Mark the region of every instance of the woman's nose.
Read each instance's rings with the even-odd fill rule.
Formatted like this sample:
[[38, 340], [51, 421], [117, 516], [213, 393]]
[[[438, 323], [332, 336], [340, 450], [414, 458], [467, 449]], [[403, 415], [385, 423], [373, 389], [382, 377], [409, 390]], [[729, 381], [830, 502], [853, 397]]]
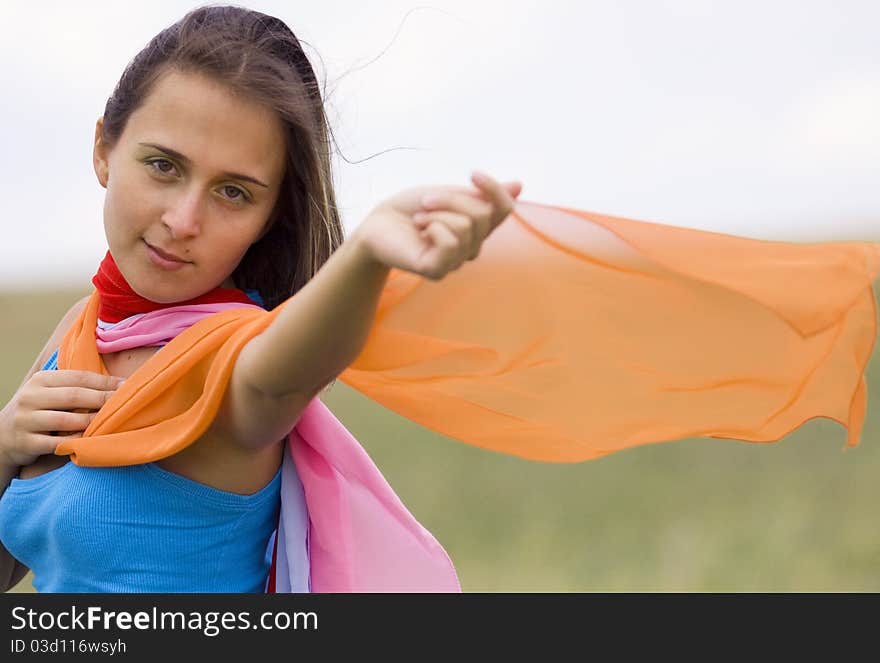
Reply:
[[199, 191], [193, 190], [181, 193], [163, 215], [162, 220], [163, 224], [168, 227], [174, 239], [182, 239], [199, 235], [201, 223], [201, 203]]

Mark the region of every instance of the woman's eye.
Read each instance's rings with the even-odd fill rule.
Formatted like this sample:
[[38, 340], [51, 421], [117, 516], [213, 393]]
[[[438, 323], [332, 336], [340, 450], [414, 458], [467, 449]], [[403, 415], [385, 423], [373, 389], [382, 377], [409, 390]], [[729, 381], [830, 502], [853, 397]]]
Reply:
[[238, 202], [238, 201], [245, 202], [247, 201], [247, 197], [243, 190], [237, 187], [231, 185], [227, 185], [222, 188], [227, 197], [231, 200]]
[[[171, 169], [175, 166], [169, 161], [165, 159], [155, 159], [147, 162], [150, 167], [154, 170], [162, 174], [169, 174]], [[167, 166], [170, 168], [168, 169], [162, 166]]]

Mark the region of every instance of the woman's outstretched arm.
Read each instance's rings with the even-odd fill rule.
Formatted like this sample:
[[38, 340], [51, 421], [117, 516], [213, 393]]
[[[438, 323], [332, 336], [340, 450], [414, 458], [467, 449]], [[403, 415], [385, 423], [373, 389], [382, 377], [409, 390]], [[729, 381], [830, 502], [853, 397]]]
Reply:
[[286, 305], [267, 329], [244, 346], [236, 361], [227, 391], [214, 423], [214, 428], [246, 448], [258, 448], [283, 438], [292, 428], [309, 402], [355, 358], [365, 342], [389, 269], [368, 259], [358, 241], [353, 236], [337, 249], [315, 276]]
[[517, 183], [502, 185], [489, 178], [474, 177], [477, 189], [446, 187], [410, 189], [377, 206], [308, 283], [286, 303], [270, 326], [241, 349], [216, 423], [242, 445], [256, 448], [276, 441], [288, 433], [307, 404], [356, 358], [365, 345], [385, 282], [392, 267], [405, 269], [436, 281], [468, 260], [477, 258], [483, 239], [508, 216], [521, 189]]

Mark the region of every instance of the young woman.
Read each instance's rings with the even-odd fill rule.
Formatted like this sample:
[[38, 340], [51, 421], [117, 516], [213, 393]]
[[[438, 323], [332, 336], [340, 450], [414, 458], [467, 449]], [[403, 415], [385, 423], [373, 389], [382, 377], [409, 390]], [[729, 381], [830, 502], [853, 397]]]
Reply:
[[106, 371], [48, 370], [71, 326], [84, 313], [89, 298], [73, 304], [3, 413], [0, 433], [0, 484], [6, 491], [0, 504], [0, 585], [14, 586], [31, 567], [38, 591], [264, 591], [268, 568], [267, 550], [276, 526], [285, 438], [310, 402], [360, 353], [391, 267], [436, 280], [476, 257], [484, 240], [512, 210], [520, 184], [501, 184], [485, 174], [473, 174], [473, 187], [426, 187], [404, 191], [379, 204], [345, 242], [331, 182], [329, 133], [316, 77], [293, 32], [278, 18], [236, 7], [206, 7], [195, 10], [156, 36], [128, 66], [96, 124], [93, 167], [105, 193], [104, 222], [109, 251], [94, 281], [101, 295], [96, 334], [110, 334], [164, 309], [216, 305], [286, 307], [265, 331], [246, 344], [235, 360], [223, 401], [207, 429], [184, 449], [149, 463], [110, 468], [78, 467], [56, 452], [59, 434], [78, 438], [121, 383], [147, 362], [170, 338], [104, 348], [101, 355]]
[[337, 377], [384, 405], [433, 430], [481, 447], [542, 461], [575, 462], [641, 444], [699, 436], [763, 442], [778, 440], [812, 417], [825, 416], [849, 427], [848, 443], [858, 443], [866, 405], [864, 373], [877, 331], [872, 282], [880, 270], [880, 246], [865, 241], [805, 245], [761, 241], [522, 202], [518, 185], [475, 173], [471, 187], [425, 187], [403, 191], [376, 206], [344, 243], [330, 179], [328, 128], [315, 76], [290, 28], [275, 18], [232, 6], [197, 9], [157, 36], [128, 66], [95, 128], [94, 163], [99, 183], [106, 188], [104, 219], [109, 251], [94, 277], [95, 293], [71, 307], [0, 417], [0, 583], [9, 588], [31, 568], [38, 591], [198, 592], [459, 590], [458, 578], [442, 547], [407, 512], [365, 453], [316, 396]]

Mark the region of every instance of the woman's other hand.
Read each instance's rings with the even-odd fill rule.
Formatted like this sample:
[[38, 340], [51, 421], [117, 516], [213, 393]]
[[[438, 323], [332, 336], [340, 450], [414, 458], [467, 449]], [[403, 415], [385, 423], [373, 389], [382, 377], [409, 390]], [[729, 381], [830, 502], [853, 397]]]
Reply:
[[36, 372], [23, 384], [0, 414], [0, 462], [6, 465], [25, 466], [32, 464], [39, 456], [53, 453], [60, 440], [55, 435], [80, 437], [98, 411], [109, 399], [121, 383], [120, 378], [87, 371], [71, 370], [48, 370]]
[[520, 182], [500, 183], [483, 173], [473, 173], [472, 180], [474, 187], [417, 187], [402, 192], [379, 204], [356, 229], [352, 237], [370, 258], [381, 264], [415, 273], [437, 281], [467, 261], [477, 258], [484, 240], [509, 215], [522, 188]]

